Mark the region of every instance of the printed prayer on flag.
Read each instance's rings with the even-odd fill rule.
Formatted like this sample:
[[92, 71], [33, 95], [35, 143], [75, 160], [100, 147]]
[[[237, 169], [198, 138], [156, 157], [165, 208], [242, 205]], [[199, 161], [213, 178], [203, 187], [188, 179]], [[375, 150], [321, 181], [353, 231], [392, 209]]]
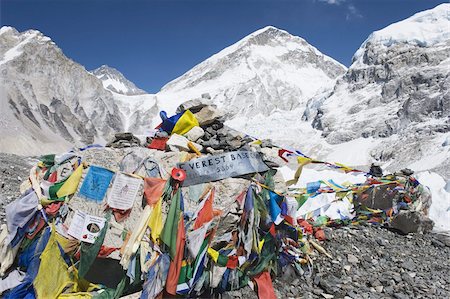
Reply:
[[95, 166], [90, 166], [89, 170], [84, 180], [79, 192], [80, 196], [82, 196], [86, 198], [97, 202], [101, 202], [106, 194], [107, 190], [112, 178], [113, 178], [114, 172], [104, 168]]

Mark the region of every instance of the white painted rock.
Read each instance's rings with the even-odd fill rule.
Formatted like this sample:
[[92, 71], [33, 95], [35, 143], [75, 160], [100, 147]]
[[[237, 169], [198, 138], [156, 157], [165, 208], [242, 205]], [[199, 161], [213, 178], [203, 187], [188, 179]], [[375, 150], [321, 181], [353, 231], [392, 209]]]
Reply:
[[[188, 146], [188, 144], [189, 140], [185, 137], [177, 134], [173, 134], [167, 142], [167, 145], [171, 151], [175, 152], [182, 151], [187, 151], [187, 152], [191, 151]], [[193, 142], [194, 146], [200, 151], [204, 148], [200, 145]]]
[[197, 141], [199, 139], [204, 136], [205, 132], [204, 131], [201, 127], [197, 126], [194, 126], [190, 131], [183, 135], [186, 137], [186, 138], [193, 142]]

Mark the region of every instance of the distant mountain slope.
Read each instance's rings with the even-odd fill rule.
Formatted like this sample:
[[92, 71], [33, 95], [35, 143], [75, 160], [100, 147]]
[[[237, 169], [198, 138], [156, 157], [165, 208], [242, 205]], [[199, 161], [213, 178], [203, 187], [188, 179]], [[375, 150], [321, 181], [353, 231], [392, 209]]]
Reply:
[[124, 75], [116, 69], [103, 64], [102, 66], [90, 72], [102, 81], [104, 87], [109, 90], [123, 95], [137, 95], [148, 94], [144, 90], [140, 89], [133, 83], [124, 77]]
[[121, 114], [111, 93], [103, 88], [101, 81], [89, 73], [80, 65], [67, 58], [57, 46], [49, 38], [34, 29], [20, 33], [12, 27], [1, 27], [0, 32], [0, 105], [1, 109], [0, 128], [0, 151], [22, 154], [32, 154], [65, 149], [69, 146], [87, 144], [97, 142], [104, 142], [113, 133], [124, 129]]

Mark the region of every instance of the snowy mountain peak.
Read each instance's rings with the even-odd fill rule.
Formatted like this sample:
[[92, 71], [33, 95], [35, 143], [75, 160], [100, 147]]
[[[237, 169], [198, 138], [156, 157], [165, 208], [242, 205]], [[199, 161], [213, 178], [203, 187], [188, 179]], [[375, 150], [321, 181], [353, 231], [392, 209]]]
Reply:
[[260, 51], [262, 46], [268, 48], [266, 56], [271, 56], [270, 58], [281, 56], [289, 52], [294, 51], [310, 52], [329, 60], [340, 65], [341, 67], [346, 68], [345, 66], [323, 54], [310, 44], [304, 39], [298, 36], [295, 36], [284, 30], [271, 26], [267, 26], [248, 35], [237, 42], [215, 54], [204, 62], [210, 61], [209, 62], [221, 59], [234, 53], [246, 52], [253, 55], [264, 54]]
[[417, 13], [407, 19], [394, 23], [380, 30], [373, 32], [362, 44], [353, 57], [353, 61], [357, 62], [361, 60], [366, 48], [370, 44], [379, 44], [386, 47], [390, 47], [399, 44], [408, 44], [423, 47], [427, 47], [449, 42], [450, 40], [450, 3], [445, 3], [428, 10]]
[[92, 71], [93, 76], [94, 75], [102, 81], [104, 87], [109, 90], [113, 92], [125, 95], [135, 95], [148, 94], [144, 90], [140, 89], [133, 83], [127, 79], [125, 77], [121, 72], [114, 68], [106, 65], [102, 65], [102, 66]]
[[9, 32], [18, 33], [16, 29], [10, 26], [2, 26], [0, 29], [0, 35], [1, 35], [5, 34]]
[[198, 98], [204, 93], [210, 93], [212, 102], [225, 110], [231, 115], [253, 115], [257, 113], [268, 115], [277, 110], [289, 111], [300, 106], [304, 106], [309, 99], [331, 89], [339, 76], [345, 73], [346, 67], [329, 57], [323, 54], [303, 39], [273, 26], [268, 26], [254, 32], [202, 62], [178, 78], [165, 85], [158, 94], [159, 98], [164, 99], [161, 104], [170, 103], [178, 103], [194, 98]]
[[29, 45], [33, 43], [36, 44], [53, 43], [49, 37], [45, 36], [40, 32], [36, 30], [28, 30], [24, 32], [18, 32], [15, 28], [8, 26], [4, 26], [0, 28], [0, 65], [4, 64], [20, 56], [24, 51], [26, 47], [34, 47]]
[[265, 36], [275, 38], [273, 37], [282, 36], [288, 37], [292, 35], [287, 32], [287, 31], [277, 28], [273, 26], [267, 26], [265, 27], [260, 29], [248, 35], [247, 38], [250, 39], [260, 36]]

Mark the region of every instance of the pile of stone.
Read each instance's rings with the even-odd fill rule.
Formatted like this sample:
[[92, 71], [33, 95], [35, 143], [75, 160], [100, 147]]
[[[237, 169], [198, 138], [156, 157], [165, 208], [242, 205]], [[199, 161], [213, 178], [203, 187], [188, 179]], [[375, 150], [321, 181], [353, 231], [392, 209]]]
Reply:
[[190, 131], [186, 136], [190, 141], [195, 142], [202, 146], [205, 153], [217, 153], [237, 150], [253, 141], [253, 139], [243, 134], [224, 125], [223, 121], [225, 117], [224, 113], [218, 109], [213, 105], [208, 105], [203, 102], [202, 99], [195, 99], [184, 103], [177, 108], [177, 113], [187, 110], [190, 110], [198, 120], [200, 127], [195, 130], [193, 135]]
[[[174, 134], [170, 135], [163, 131], [158, 131], [152, 136], [147, 136], [145, 142], [141, 142], [140, 139], [129, 132], [120, 133], [116, 133], [111, 141], [105, 147], [118, 148], [137, 147], [142, 146], [148, 148], [154, 139], [162, 140], [165, 144], [164, 150], [177, 152], [181, 151], [194, 152], [188, 145], [190, 141], [198, 151], [204, 154], [216, 154], [244, 149], [249, 149], [250, 144], [255, 140], [251, 137], [229, 127], [224, 124], [225, 114], [215, 106], [206, 104], [207, 95], [202, 97], [204, 98], [191, 100], [184, 103], [177, 108], [176, 113], [180, 113], [187, 110], [191, 111], [199, 122], [199, 126], [193, 128], [187, 133], [183, 135]], [[271, 140], [262, 140], [262, 144], [252, 145], [257, 148], [270, 148], [273, 146]]]
[[107, 144], [106, 143], [106, 147], [119, 148], [123, 148], [139, 146], [141, 145], [139, 138], [138, 138], [131, 133], [127, 132], [123, 133], [117, 133], [114, 135], [114, 139]]

